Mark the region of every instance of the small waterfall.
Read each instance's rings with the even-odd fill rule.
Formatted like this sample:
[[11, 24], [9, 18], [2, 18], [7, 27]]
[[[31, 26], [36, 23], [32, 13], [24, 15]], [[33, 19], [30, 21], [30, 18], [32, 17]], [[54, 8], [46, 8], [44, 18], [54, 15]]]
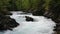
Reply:
[[[6, 34], [50, 34], [54, 33], [53, 28], [54, 30], [54, 26], [56, 26], [55, 22], [54, 22], [50, 19], [48, 19], [43, 16], [33, 16], [31, 13], [25, 14], [22, 12], [13, 12], [12, 11], [13, 15], [9, 17], [16, 19], [15, 20], [21, 25], [13, 29], [13, 31], [9, 31], [9, 30], [3, 33]], [[32, 17], [35, 21], [32, 22], [32, 21], [27, 22], [25, 19], [26, 19], [25, 16], [27, 16]], [[21, 14], [22, 13], [24, 14]]]

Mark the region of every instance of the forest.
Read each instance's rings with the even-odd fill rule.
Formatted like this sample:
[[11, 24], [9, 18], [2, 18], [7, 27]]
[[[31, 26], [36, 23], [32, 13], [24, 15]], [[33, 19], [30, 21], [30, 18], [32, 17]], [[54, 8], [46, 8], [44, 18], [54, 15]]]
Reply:
[[[60, 7], [59, 7], [60, 6], [60, 0], [0, 0], [0, 11], [1, 13], [4, 13], [5, 11], [24, 11], [24, 12], [32, 12], [32, 13], [37, 11], [38, 12], [38, 11], [41, 12], [42, 11], [42, 12], [47, 12], [48, 11], [48, 12], [52, 12], [52, 11], [55, 12], [56, 11], [57, 13], [59, 13], [59, 9]], [[56, 9], [58, 9], [56, 10]], [[58, 7], [58, 8], [57, 8]], [[39, 13], [38, 14], [39, 14]]]
[[31, 10], [35, 10], [39, 9], [40, 11], [41, 8], [45, 8], [43, 9], [47, 10], [53, 6], [59, 5], [60, 4], [60, 0], [0, 0], [0, 5], [1, 9], [0, 7], [1, 10], [4, 8], [11, 11], [12, 10], [22, 10], [26, 11]]

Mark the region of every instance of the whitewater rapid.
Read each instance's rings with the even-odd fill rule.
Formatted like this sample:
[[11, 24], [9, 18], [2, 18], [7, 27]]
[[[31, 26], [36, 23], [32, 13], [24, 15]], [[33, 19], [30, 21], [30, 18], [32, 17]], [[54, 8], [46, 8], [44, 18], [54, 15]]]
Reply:
[[[26, 14], [21, 14], [24, 12], [11, 12], [14, 14], [11, 16], [10, 17], [15, 19], [20, 25], [17, 27], [12, 30], [14, 31], [9, 31], [9, 30], [3, 33], [4, 34], [50, 34], [54, 33], [53, 28], [54, 30], [54, 26], [56, 26], [55, 22], [50, 19], [45, 18], [47, 17], [41, 16], [34, 16], [30, 13]], [[30, 21], [28, 22], [24, 19], [26, 19], [25, 16], [33, 17], [32, 18], [36, 21], [32, 22]]]

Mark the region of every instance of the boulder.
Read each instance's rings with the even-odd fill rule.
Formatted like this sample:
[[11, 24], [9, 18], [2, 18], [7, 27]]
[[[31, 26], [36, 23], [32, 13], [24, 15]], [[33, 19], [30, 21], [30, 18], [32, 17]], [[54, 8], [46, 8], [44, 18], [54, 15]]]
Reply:
[[0, 31], [12, 30], [14, 30], [12, 29], [16, 27], [20, 24], [18, 23], [13, 19], [8, 16], [2, 15], [0, 15]]
[[34, 19], [32, 17], [26, 16], [25, 15], [26, 21], [34, 21]]
[[44, 9], [40, 9], [42, 10], [36, 10], [32, 11], [32, 15], [37, 16], [43, 16], [44, 12]]

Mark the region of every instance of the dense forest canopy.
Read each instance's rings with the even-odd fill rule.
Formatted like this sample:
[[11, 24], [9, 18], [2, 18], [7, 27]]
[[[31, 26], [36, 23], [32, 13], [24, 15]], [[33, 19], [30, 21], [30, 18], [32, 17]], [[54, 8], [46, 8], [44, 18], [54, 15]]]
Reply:
[[[55, 10], [54, 8], [58, 6], [60, 6], [60, 0], [0, 0], [0, 12], [11, 11], [18, 11], [16, 10], [21, 11], [30, 12], [34, 12], [39, 11], [40, 13], [41, 10], [46, 12], [47, 11]], [[58, 7], [57, 9], [59, 9]], [[56, 10], [56, 11], [57, 11], [58, 10]]]
[[[0, 9], [7, 7], [5, 8], [9, 8], [9, 10], [25, 10], [26, 11], [31, 10], [35, 10], [42, 7], [43, 6], [47, 11], [49, 7], [55, 3], [56, 4], [60, 4], [60, 0], [0, 0], [0, 6], [1, 8]], [[51, 4], [51, 5], [50, 6], [50, 4]]]

